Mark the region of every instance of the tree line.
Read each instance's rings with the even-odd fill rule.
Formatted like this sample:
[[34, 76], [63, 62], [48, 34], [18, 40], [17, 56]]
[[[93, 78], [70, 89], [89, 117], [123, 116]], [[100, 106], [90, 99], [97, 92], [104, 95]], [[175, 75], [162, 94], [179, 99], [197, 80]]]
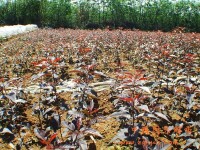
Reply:
[[48, 27], [57, 28], [61, 27], [68, 28], [82, 28], [87, 29], [104, 28], [109, 26], [111, 28], [116, 28], [120, 27], [132, 29], [151, 30], [155, 30], [170, 31], [177, 27], [184, 27], [190, 31], [200, 32], [200, 2], [181, 0], [176, 3], [170, 0], [76, 0], [78, 1], [72, 0], [0, 0], [0, 25], [29, 24], [36, 24], [40, 27]]

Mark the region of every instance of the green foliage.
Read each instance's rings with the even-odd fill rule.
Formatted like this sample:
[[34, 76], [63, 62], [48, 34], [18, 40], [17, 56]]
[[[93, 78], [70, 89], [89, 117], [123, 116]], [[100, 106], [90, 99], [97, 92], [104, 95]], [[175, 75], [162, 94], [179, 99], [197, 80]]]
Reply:
[[103, 28], [108, 26], [114, 28], [120, 27], [129, 28], [136, 28], [144, 30], [157, 30], [170, 31], [175, 28], [180, 26], [185, 27], [190, 31], [200, 32], [200, 3], [192, 1], [181, 0], [174, 4], [171, 0], [152, 0], [145, 3], [141, 1], [127, 0], [80, 0], [75, 3], [72, 3], [71, 0], [18, 0], [8, 1], [0, 0], [0, 24], [24, 24], [33, 23], [38, 25], [41, 27], [51, 27], [55, 28], [59, 27], [72, 28]]

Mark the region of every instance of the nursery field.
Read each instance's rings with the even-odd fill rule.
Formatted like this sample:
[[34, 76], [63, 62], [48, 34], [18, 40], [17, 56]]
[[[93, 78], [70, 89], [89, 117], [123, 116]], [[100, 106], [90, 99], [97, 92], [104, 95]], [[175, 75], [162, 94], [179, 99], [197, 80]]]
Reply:
[[121, 30], [83, 30], [61, 29], [38, 29], [38, 30], [1, 41], [0, 46], [0, 150], [19, 149], [37, 150], [42, 149], [71, 150], [75, 149], [86, 150], [162, 150], [194, 150], [200, 148], [200, 33], [183, 33], [177, 30], [173, 32], [162, 32], [160, 31], [152, 32]]

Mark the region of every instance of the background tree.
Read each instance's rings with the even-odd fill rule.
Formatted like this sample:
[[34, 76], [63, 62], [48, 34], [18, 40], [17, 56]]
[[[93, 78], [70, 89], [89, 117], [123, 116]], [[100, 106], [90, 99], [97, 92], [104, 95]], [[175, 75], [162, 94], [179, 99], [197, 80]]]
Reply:
[[177, 2], [174, 2], [170, 0], [75, 0], [15, 0], [0, 0], [0, 25], [11, 24], [9, 25], [18, 24], [28, 24], [33, 23], [38, 25], [41, 27], [51, 27], [56, 28], [60, 27], [81, 28], [104, 28], [108, 26], [115, 28], [122, 27], [131, 29], [136, 28], [144, 30], [157, 30], [170, 31], [178, 26], [185, 27], [190, 31], [200, 32], [200, 2], [192, 0], [181, 0]]

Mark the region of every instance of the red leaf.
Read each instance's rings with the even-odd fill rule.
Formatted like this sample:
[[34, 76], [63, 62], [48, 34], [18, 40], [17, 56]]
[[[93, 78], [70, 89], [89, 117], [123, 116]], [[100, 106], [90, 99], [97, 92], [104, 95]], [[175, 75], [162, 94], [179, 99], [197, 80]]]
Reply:
[[31, 64], [35, 66], [39, 64], [38, 62], [32, 62]]
[[0, 82], [4, 82], [4, 78], [0, 78]]
[[147, 80], [147, 78], [143, 77], [143, 78], [138, 79], [140, 80]]
[[46, 73], [45, 76], [50, 77], [53, 75], [50, 73]]
[[186, 57], [192, 58], [193, 56], [194, 58], [194, 54], [188, 53], [187, 52]]
[[58, 133], [53, 133], [55, 134], [51, 135], [50, 139], [48, 141], [44, 140], [40, 140], [41, 143], [45, 145], [50, 146], [50, 143], [56, 138], [57, 134]]
[[89, 112], [89, 114], [93, 114], [97, 112], [98, 112], [99, 109], [94, 109], [94, 110]]
[[44, 69], [48, 67], [46, 65], [42, 65], [41, 68]]
[[120, 79], [125, 79], [125, 76], [121, 74], [116, 75], [116, 77]]
[[190, 91], [190, 87], [184, 86], [187, 91]]
[[58, 62], [62, 59], [58, 57], [59, 58], [55, 58], [52, 63]]
[[83, 53], [87, 53], [91, 51], [91, 48], [81, 48], [80, 47], [79, 52], [83, 54]]
[[169, 51], [165, 50], [161, 53], [165, 56], [169, 56]]
[[78, 130], [80, 130], [80, 128], [82, 124], [82, 119], [80, 118], [78, 118], [76, 124]]
[[44, 140], [40, 140], [41, 143], [45, 145], [49, 145], [51, 143], [48, 141]]
[[51, 135], [49, 142], [50, 143], [56, 138], [57, 134], [58, 133], [53, 133], [55, 134]]
[[46, 146], [46, 150], [54, 150], [55, 149], [53, 145], [50, 144]]
[[140, 95], [135, 95], [134, 100], [139, 98]]
[[127, 102], [131, 102], [135, 99], [133, 98], [129, 97], [131, 98], [128, 97], [126, 98], [119, 98], [122, 100]]

